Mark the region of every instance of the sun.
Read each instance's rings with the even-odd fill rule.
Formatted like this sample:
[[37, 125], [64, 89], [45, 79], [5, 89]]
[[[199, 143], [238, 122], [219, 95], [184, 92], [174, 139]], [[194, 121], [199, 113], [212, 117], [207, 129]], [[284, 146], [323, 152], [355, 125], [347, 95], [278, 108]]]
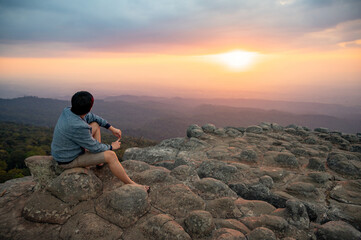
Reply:
[[209, 55], [208, 54], [206, 58], [211, 61], [214, 62], [221, 64], [227, 67], [231, 70], [238, 71], [243, 71], [249, 69], [255, 62], [259, 55], [258, 53], [239, 50], [235, 50], [228, 52], [219, 54]]

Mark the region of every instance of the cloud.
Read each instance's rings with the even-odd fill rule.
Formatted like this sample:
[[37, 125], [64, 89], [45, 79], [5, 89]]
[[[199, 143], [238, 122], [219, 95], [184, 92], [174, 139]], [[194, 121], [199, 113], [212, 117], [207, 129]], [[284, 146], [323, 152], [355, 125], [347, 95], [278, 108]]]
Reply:
[[4, 46], [14, 45], [33, 44], [37, 45], [67, 44], [77, 48], [124, 51], [128, 49], [143, 51], [151, 46], [155, 49], [165, 49], [170, 46], [185, 46], [199, 43], [216, 42], [222, 42], [226, 37], [229, 44], [251, 44], [254, 39], [268, 39], [264, 44], [271, 49], [278, 44], [286, 47], [294, 41], [298, 42], [305, 35], [315, 32], [320, 32], [346, 22], [360, 19], [361, 1], [321, 0], [316, 1], [306, 0], [258, 1], [253, 0], [243, 1], [227, 0], [223, 1], [213, 0], [202, 1], [188, 0], [179, 1], [163, 0], [152, 1], [140, 0], [119, 0], [95, 1], [79, 0], [75, 1], [35, 0], [30, 1], [22, 0], [0, 0], [0, 54], [11, 51]]

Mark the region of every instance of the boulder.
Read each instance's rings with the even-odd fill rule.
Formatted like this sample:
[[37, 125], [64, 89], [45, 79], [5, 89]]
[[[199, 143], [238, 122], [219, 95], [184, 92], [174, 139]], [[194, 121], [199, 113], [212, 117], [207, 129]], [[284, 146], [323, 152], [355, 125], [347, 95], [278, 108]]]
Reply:
[[269, 229], [264, 227], [259, 227], [257, 228], [256, 228], [251, 232], [248, 234], [247, 235], [247, 239], [250, 240], [277, 240], [275, 233]]
[[169, 216], [164, 214], [160, 214], [150, 218], [146, 221], [140, 225], [140, 230], [144, 238], [141, 239], [157, 240], [162, 239], [187, 240], [191, 240], [191, 238], [184, 230], [181, 225], [180, 225]]
[[357, 230], [352, 226], [342, 221], [330, 221], [320, 226], [316, 231], [316, 233], [317, 239], [322, 240], [339, 240], [344, 239], [353, 240], [357, 240], [361, 239], [361, 232]]
[[252, 126], [250, 126], [246, 128], [246, 133], [252, 133], [261, 134], [263, 131], [262, 127], [261, 127], [254, 125]]
[[201, 138], [205, 133], [204, 134], [203, 129], [199, 126], [195, 124], [194, 124], [190, 126], [189, 126], [187, 130], [187, 137], [189, 138], [193, 137], [196, 138]]
[[348, 159], [344, 154], [340, 153], [330, 153], [327, 158], [327, 166], [334, 171], [340, 174], [345, 175], [353, 176], [357, 177], [361, 177], [361, 161]]
[[221, 219], [217, 218], [219, 219], [214, 219], [215, 224], [217, 229], [222, 228], [226, 228], [233, 229], [242, 233], [245, 235], [249, 233], [250, 231], [247, 226], [246, 226], [242, 223], [241, 222], [236, 220], [237, 219]]
[[62, 239], [85, 240], [95, 240], [102, 239], [117, 240], [121, 236], [123, 232], [120, 228], [115, 225], [108, 222], [102, 218], [93, 213], [81, 213], [74, 216], [67, 221], [62, 228], [60, 232], [60, 236]]
[[253, 163], [257, 162], [258, 156], [256, 152], [254, 150], [250, 149], [246, 149], [242, 151], [238, 158], [239, 160], [251, 163]]
[[202, 130], [206, 133], [214, 133], [216, 129], [215, 125], [211, 124], [206, 124], [202, 126]]
[[178, 218], [187, 217], [188, 213], [194, 210], [205, 210], [205, 203], [202, 198], [197, 195], [190, 190], [186, 185], [180, 184], [175, 185], [164, 185], [157, 187], [152, 188], [150, 194], [150, 198], [153, 206], [163, 212], [171, 215]]
[[200, 178], [214, 178], [222, 181], [226, 183], [230, 181], [237, 172], [237, 168], [236, 167], [229, 164], [227, 164], [221, 161], [213, 160], [207, 160], [202, 162], [200, 166], [198, 167], [197, 171]]
[[150, 210], [150, 205], [147, 193], [143, 187], [135, 185], [128, 184], [107, 193], [98, 198], [96, 202], [96, 211], [98, 215], [116, 225], [123, 228], [128, 227], [133, 224], [141, 217]]
[[308, 163], [307, 168], [310, 169], [318, 171], [326, 171], [325, 163], [320, 159], [318, 158], [310, 158]]
[[83, 201], [98, 197], [102, 192], [102, 183], [98, 177], [90, 170], [83, 168], [75, 168], [66, 170], [52, 181], [46, 189], [58, 198], [65, 202], [75, 204], [79, 202], [79, 201]]
[[174, 161], [179, 150], [169, 147], [168, 148], [156, 146], [155, 147], [137, 148], [129, 148], [125, 151], [122, 159], [125, 161], [126, 160], [135, 160], [142, 161], [149, 164], [154, 164], [159, 162], [170, 161]]
[[182, 165], [175, 168], [171, 171], [170, 175], [174, 177], [178, 180], [184, 183], [185, 185], [190, 186], [195, 182], [200, 180], [199, 175], [198, 177], [197, 171], [193, 168], [189, 166], [185, 165]]
[[237, 207], [234, 202], [234, 199], [226, 197], [221, 198], [208, 201], [206, 206], [206, 210], [210, 212], [214, 218], [235, 219], [239, 219], [243, 216], [242, 214]]
[[276, 208], [272, 205], [264, 201], [256, 200], [247, 200], [240, 198], [238, 198], [235, 202], [236, 205], [240, 211], [244, 216], [248, 216], [252, 217], [255, 216], [259, 216], [263, 214], [269, 214], [275, 210]]
[[63, 224], [71, 217], [72, 213], [72, 209], [69, 204], [65, 203], [48, 193], [38, 192], [32, 194], [26, 203], [23, 209], [22, 214], [24, 218], [30, 221], [44, 223]]
[[287, 221], [283, 218], [278, 216], [266, 215], [262, 215], [258, 217], [245, 217], [240, 220], [242, 223], [246, 225], [249, 229], [253, 230], [259, 227], [265, 227], [270, 229], [274, 231], [285, 231], [288, 227], [289, 225]]
[[195, 182], [194, 183], [194, 192], [196, 193], [204, 199], [207, 200], [212, 200], [217, 198], [226, 197], [237, 198], [237, 194], [229, 188], [226, 184], [221, 181], [211, 178], [204, 178], [200, 180]]
[[45, 188], [57, 175], [59, 175], [62, 170], [57, 167], [57, 163], [56, 162], [53, 158], [52, 156], [32, 156], [27, 158], [26, 158], [24, 162], [29, 169], [34, 180], [37, 183], [35, 188], [37, 190]]
[[218, 229], [213, 232], [213, 236], [212, 240], [246, 240], [246, 239], [243, 233], [240, 232], [233, 229], [223, 228], [219, 229]]
[[209, 212], [205, 211], [197, 210], [189, 213], [184, 222], [185, 226], [185, 230], [189, 233], [188, 234], [194, 238], [196, 238], [208, 236], [211, 234], [215, 227], [212, 215]]

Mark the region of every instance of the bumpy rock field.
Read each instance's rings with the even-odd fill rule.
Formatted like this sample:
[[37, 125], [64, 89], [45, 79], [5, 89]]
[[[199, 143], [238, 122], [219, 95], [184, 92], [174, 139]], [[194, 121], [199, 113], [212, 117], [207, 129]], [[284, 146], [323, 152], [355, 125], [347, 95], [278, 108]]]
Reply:
[[149, 194], [140, 187], [123, 184], [113, 176], [107, 166], [100, 169], [77, 168], [61, 171], [50, 157], [33, 157], [25, 160], [33, 176], [0, 184], [0, 239], [120, 239], [124, 240], [161, 239], [246, 239], [250, 240], [261, 239], [361, 239], [361, 136], [330, 131], [324, 128], [311, 129], [294, 125], [283, 127], [277, 124], [263, 123], [257, 126], [217, 128], [211, 124], [203, 126], [192, 125], [187, 130], [187, 137], [166, 140], [154, 147], [129, 149], [125, 152], [122, 163], [127, 172], [134, 181], [151, 186]]

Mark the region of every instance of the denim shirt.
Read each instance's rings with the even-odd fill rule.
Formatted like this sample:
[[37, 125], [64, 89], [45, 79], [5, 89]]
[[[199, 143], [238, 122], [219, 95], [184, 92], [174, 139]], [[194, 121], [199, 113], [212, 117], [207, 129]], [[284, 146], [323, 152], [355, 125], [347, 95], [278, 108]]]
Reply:
[[96, 153], [105, 151], [111, 149], [111, 145], [100, 143], [92, 137], [91, 130], [92, 132], [91, 126], [88, 124], [92, 122], [97, 122], [101, 127], [109, 128], [110, 124], [102, 118], [92, 113], [88, 113], [83, 119], [78, 115], [74, 114], [68, 106], [63, 111], [59, 118], [54, 130], [53, 139], [51, 146], [51, 153], [54, 159], [59, 162], [69, 162], [73, 160], [80, 155], [84, 153], [85, 149], [92, 153]]

